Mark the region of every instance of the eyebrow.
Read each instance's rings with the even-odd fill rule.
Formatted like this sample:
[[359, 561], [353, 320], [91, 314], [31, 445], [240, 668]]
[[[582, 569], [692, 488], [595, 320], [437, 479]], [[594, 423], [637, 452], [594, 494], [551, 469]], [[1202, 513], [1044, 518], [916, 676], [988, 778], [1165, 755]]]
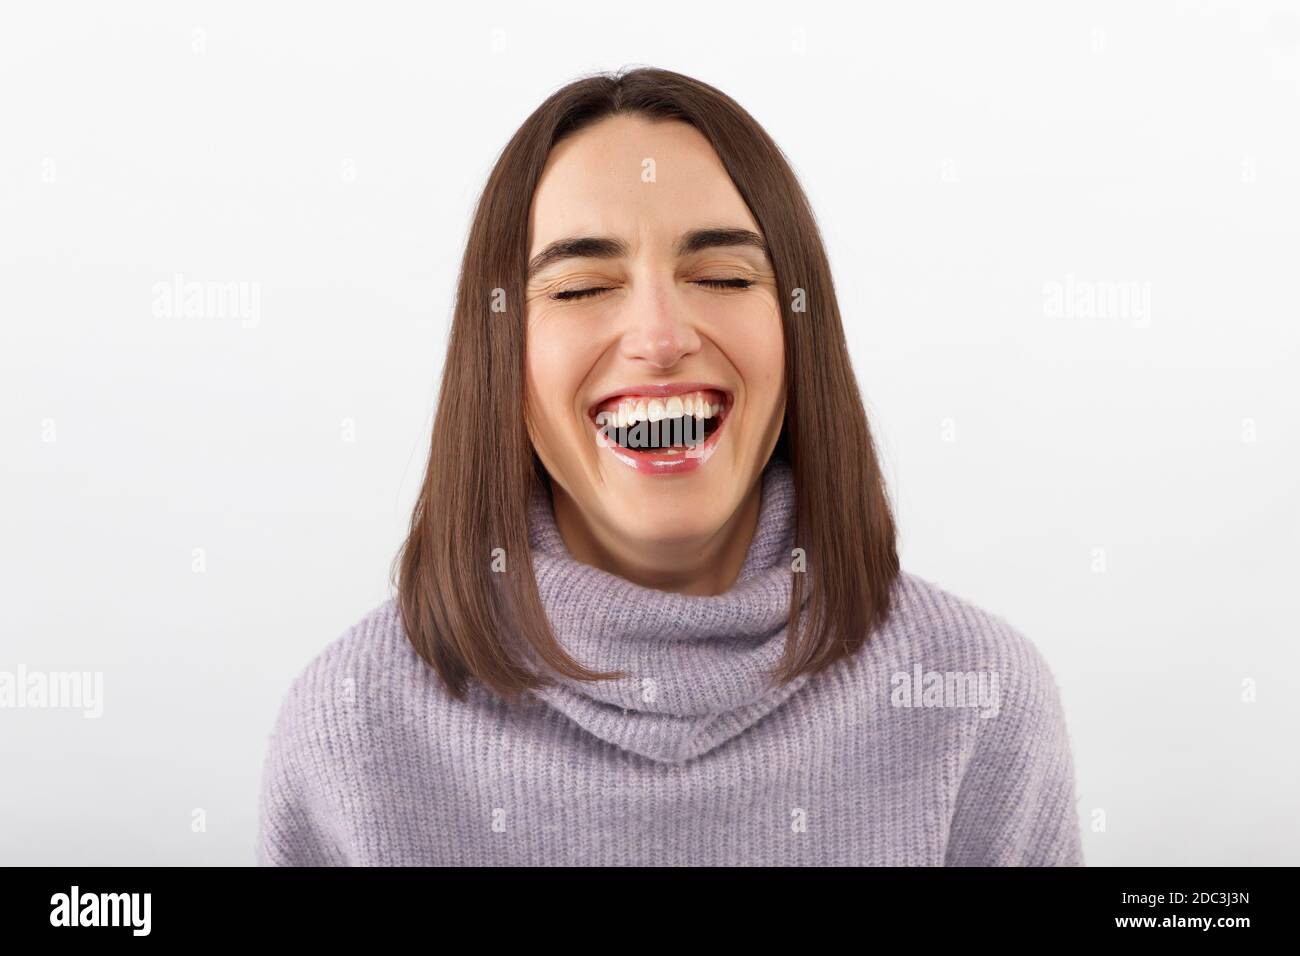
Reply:
[[[620, 238], [589, 236], [563, 238], [550, 243], [531, 259], [526, 277], [531, 280], [538, 272], [560, 261], [571, 258], [618, 258], [629, 254], [629, 246]], [[766, 256], [770, 256], [768, 247], [763, 237], [749, 229], [726, 227], [713, 227], [693, 230], [684, 234], [674, 245], [674, 253], [679, 257], [710, 248], [742, 246], [757, 248]]]

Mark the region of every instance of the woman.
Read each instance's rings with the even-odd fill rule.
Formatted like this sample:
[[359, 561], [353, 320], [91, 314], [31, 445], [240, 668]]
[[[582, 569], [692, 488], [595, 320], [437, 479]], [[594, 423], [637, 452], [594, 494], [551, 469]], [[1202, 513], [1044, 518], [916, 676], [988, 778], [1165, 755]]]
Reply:
[[671, 71], [640, 69], [582, 79], [556, 92], [527, 119], [498, 159], [476, 210], [462, 268], [427, 470], [397, 571], [398, 593], [325, 649], [294, 682], [279, 716], [265, 770], [258, 861], [265, 864], [1081, 865], [1071, 754], [1056, 686], [1041, 654], [1007, 624], [898, 569], [893, 520], [844, 340], [828, 262], [808, 202], [778, 147], [741, 107], [716, 89]]

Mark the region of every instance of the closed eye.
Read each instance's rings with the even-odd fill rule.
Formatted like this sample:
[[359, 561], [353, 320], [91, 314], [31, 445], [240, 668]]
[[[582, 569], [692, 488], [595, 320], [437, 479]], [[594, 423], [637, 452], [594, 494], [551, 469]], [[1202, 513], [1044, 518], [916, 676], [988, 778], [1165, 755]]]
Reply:
[[732, 279], [711, 279], [697, 280], [697, 284], [712, 288], [732, 288], [743, 289], [748, 288], [754, 284], [753, 281], [740, 278]]
[[[606, 287], [592, 287], [592, 288], [573, 290], [566, 290], [551, 294], [550, 298], [554, 300], [569, 301], [591, 297], [611, 290]], [[754, 284], [752, 280], [736, 278], [734, 279], [711, 279], [695, 280], [696, 284], [710, 288], [723, 288], [746, 289]]]
[[587, 288], [589, 289], [571, 290], [566, 290], [551, 294], [550, 298], [554, 300], [572, 300], [585, 298], [599, 294], [610, 290], [607, 288]]

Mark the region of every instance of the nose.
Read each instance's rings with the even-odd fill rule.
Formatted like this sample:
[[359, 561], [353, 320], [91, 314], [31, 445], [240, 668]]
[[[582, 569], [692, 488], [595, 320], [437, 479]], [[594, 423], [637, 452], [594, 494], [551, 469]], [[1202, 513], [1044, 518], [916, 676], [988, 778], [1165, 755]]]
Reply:
[[700, 337], [683, 308], [676, 300], [672, 282], [643, 282], [627, 303], [626, 325], [621, 342], [621, 354], [626, 359], [644, 362], [658, 369], [669, 369], [700, 349]]

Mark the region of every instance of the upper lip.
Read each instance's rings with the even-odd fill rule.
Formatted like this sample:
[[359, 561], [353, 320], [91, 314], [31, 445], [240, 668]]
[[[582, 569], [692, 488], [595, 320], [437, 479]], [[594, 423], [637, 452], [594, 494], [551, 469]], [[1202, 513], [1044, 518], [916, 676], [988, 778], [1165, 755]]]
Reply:
[[662, 398], [699, 391], [716, 391], [722, 393], [730, 400], [730, 391], [716, 384], [699, 382], [679, 382], [681, 383], [627, 385], [611, 390], [598, 398], [589, 406], [592, 413], [606, 402], [619, 397], [651, 397]]

